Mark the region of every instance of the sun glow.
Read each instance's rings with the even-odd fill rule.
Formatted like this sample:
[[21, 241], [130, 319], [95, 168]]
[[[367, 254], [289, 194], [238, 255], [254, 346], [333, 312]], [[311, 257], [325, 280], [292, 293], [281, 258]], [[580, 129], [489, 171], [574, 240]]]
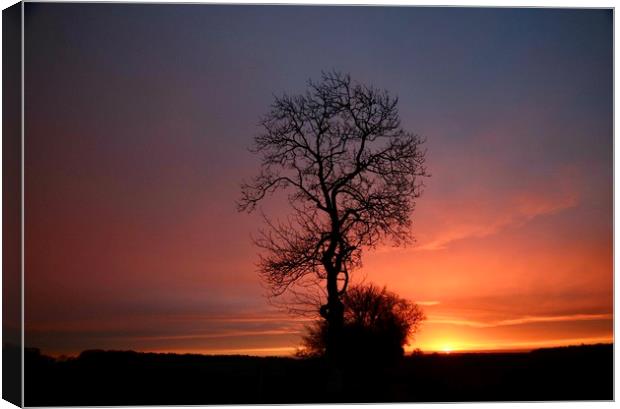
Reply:
[[442, 347], [441, 351], [446, 354], [450, 354], [453, 350], [452, 346], [446, 345]]

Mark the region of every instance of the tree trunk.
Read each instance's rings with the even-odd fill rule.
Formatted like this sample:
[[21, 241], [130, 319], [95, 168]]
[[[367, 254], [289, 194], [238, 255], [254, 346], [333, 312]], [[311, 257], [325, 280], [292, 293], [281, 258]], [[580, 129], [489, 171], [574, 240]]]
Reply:
[[325, 317], [327, 321], [327, 344], [326, 346], [328, 359], [333, 362], [337, 361], [341, 355], [341, 351], [344, 346], [342, 342], [342, 332], [344, 324], [344, 307], [338, 293], [337, 282], [337, 276], [338, 272], [332, 267], [328, 270], [327, 287], [328, 292], [327, 313]]

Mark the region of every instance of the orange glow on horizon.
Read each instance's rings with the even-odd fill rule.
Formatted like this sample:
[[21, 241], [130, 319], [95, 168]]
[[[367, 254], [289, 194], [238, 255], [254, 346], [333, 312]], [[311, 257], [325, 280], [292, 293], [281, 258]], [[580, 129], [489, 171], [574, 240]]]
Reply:
[[408, 354], [418, 348], [423, 352], [429, 353], [438, 352], [448, 354], [454, 352], [461, 352], [465, 353], [470, 352], [515, 351], [525, 351], [543, 348], [548, 348], [572, 346], [614, 343], [613, 337], [601, 337], [599, 338], [587, 338], [571, 339], [523, 342], [510, 342], [502, 344], [486, 343], [471, 343], [455, 341], [450, 341], [450, 343], [442, 342], [433, 343], [426, 346], [410, 346], [404, 349]]

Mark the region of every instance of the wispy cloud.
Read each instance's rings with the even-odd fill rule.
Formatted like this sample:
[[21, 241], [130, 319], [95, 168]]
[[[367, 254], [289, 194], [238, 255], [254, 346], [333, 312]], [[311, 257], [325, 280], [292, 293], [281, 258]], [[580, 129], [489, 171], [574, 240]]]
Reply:
[[254, 331], [250, 330], [244, 331], [224, 331], [207, 333], [195, 334], [173, 335], [159, 335], [131, 336], [133, 337], [122, 336], [122, 338], [128, 338], [136, 340], [179, 340], [202, 339], [224, 338], [239, 337], [271, 336], [276, 335], [298, 335], [301, 331], [289, 329], [282, 329], [280, 330], [258, 330]]
[[438, 301], [415, 301], [416, 304], [423, 306], [432, 306], [440, 304], [440, 302]]
[[576, 206], [579, 202], [577, 193], [569, 192], [560, 197], [546, 197], [538, 195], [518, 195], [512, 199], [510, 205], [502, 204], [503, 210], [501, 214], [490, 214], [476, 215], [480, 210], [473, 206], [462, 215], [462, 220], [457, 219], [452, 221], [451, 225], [442, 231], [433, 239], [416, 247], [417, 251], [426, 251], [443, 250], [452, 242], [469, 238], [482, 238], [490, 236], [508, 228], [519, 227], [539, 216], [551, 215]]
[[441, 317], [432, 318], [427, 321], [430, 324], [446, 324], [467, 326], [477, 328], [486, 328], [504, 326], [525, 325], [523, 324], [550, 322], [567, 322], [576, 321], [599, 320], [609, 320], [613, 319], [613, 314], [573, 314], [571, 315], [541, 316], [527, 316], [511, 319], [483, 322], [485, 321], [466, 320], [448, 317], [443, 318]]
[[[277, 347], [249, 348], [232, 348], [220, 349], [216, 348], [212, 349], [195, 349], [197, 348], [181, 349], [178, 348], [173, 351], [176, 353], [192, 353], [212, 355], [249, 355], [272, 356], [279, 356], [292, 355], [297, 348], [289, 346], [279, 346]], [[170, 350], [147, 349], [143, 352], [167, 353], [172, 351]]]
[[127, 315], [124, 322], [120, 323], [115, 319], [100, 319], [95, 322], [91, 320], [71, 320], [51, 322], [39, 321], [31, 321], [26, 329], [30, 332], [45, 331], [96, 331], [133, 330], [141, 327], [193, 325], [233, 325], [241, 327], [245, 324], [302, 324], [313, 320], [312, 318], [282, 314], [265, 313], [259, 311], [254, 313], [241, 313], [225, 315], [199, 314], [188, 313], [184, 314], [136, 315]]

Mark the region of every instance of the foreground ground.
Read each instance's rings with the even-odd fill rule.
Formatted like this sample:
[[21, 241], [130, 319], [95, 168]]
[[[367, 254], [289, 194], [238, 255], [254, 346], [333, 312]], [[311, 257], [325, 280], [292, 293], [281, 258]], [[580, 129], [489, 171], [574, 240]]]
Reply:
[[517, 401], [564, 400], [613, 400], [613, 345], [596, 345], [538, 350], [527, 353], [443, 354], [429, 354], [407, 357], [397, 364], [383, 369], [364, 364], [364, 357], [360, 356], [354, 366], [339, 373], [331, 369], [321, 360], [303, 360], [288, 358], [265, 358], [241, 356], [215, 356], [86, 351], [76, 358], [60, 361], [42, 355], [36, 350], [27, 350], [25, 358], [25, 402], [26, 406], [201, 404], [364, 402]]

